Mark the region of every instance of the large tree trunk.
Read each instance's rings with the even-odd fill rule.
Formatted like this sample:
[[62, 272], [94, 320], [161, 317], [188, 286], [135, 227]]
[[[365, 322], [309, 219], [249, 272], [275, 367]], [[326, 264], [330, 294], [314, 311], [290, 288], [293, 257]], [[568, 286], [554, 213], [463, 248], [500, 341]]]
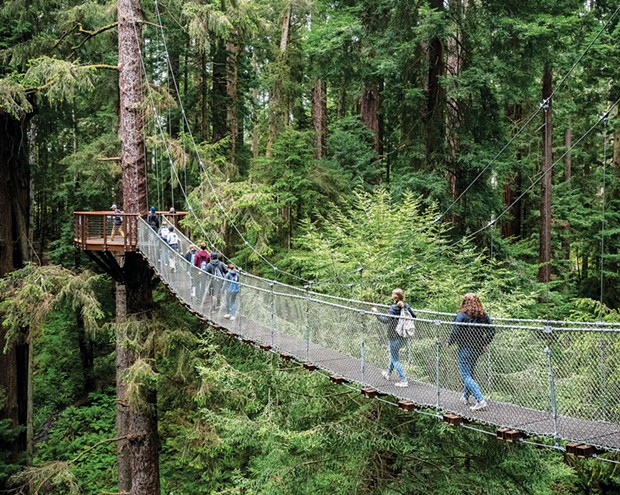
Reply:
[[[501, 225], [502, 237], [509, 238], [521, 239], [523, 235], [522, 228], [522, 201], [516, 201], [516, 198], [520, 195], [522, 187], [522, 178], [518, 166], [514, 176], [507, 180], [503, 187], [503, 203], [506, 207], [510, 206], [509, 212], [509, 216]], [[511, 108], [508, 113], [513, 123], [518, 124], [522, 121], [523, 115], [522, 105], [518, 104]], [[521, 154], [517, 150], [516, 161], [518, 164], [521, 159]]]
[[228, 98], [227, 115], [227, 126], [229, 130], [231, 139], [230, 152], [231, 163], [236, 164], [237, 160], [238, 146], [243, 143], [242, 125], [240, 126], [239, 118], [240, 114], [239, 107], [239, 72], [238, 67], [241, 50], [241, 46], [237, 40], [233, 42], [228, 42], [226, 46], [227, 56], [227, 94]]
[[227, 92], [227, 55], [226, 44], [222, 41], [216, 41], [214, 49], [213, 72], [213, 77], [211, 97], [212, 131], [212, 142], [218, 142], [229, 134], [227, 126], [227, 118], [229, 103]]
[[315, 136], [315, 147], [314, 158], [317, 159], [323, 158], [325, 155], [327, 135], [327, 87], [325, 82], [320, 80], [316, 80], [312, 90], [312, 119]]
[[[426, 150], [427, 166], [431, 167], [441, 156], [444, 144], [445, 130], [445, 91], [440, 81], [441, 77], [445, 76], [446, 68], [445, 64], [443, 42], [439, 37], [434, 37], [429, 41], [428, 50], [428, 64], [427, 99], [426, 112], [424, 116], [424, 120], [426, 129]], [[430, 6], [435, 9], [439, 10], [443, 10], [443, 0], [430, 0]]]
[[[6, 113], [0, 112], [0, 212], [0, 278], [15, 269], [22, 268], [31, 255], [27, 245], [31, 237], [30, 228], [30, 189], [31, 188], [29, 154], [28, 150], [29, 140], [27, 131], [30, 115], [18, 121]], [[11, 346], [6, 353], [0, 352], [0, 387], [6, 395], [5, 407], [0, 411], [0, 419], [10, 419], [15, 426], [27, 427], [28, 393], [28, 344], [24, 342]], [[22, 432], [11, 445], [1, 447], [14, 452], [16, 460], [19, 454], [25, 452], [28, 446], [26, 428]], [[0, 346], [4, 348], [6, 332], [0, 323]]]
[[[143, 100], [142, 77], [140, 62], [141, 36], [141, 14], [139, 0], [118, 0], [118, 24], [120, 115], [119, 136], [121, 143], [121, 164], [123, 172], [123, 198], [125, 211], [144, 214], [148, 207], [146, 200], [146, 187], [142, 109]], [[131, 495], [156, 495], [160, 494], [156, 400], [155, 390], [144, 391], [147, 407], [139, 407], [129, 403], [129, 429], [131, 452]], [[136, 253], [129, 252], [124, 255], [123, 271], [125, 286], [126, 313], [128, 318], [144, 320], [152, 309], [151, 272], [145, 261]], [[134, 353], [127, 353], [124, 360], [117, 361], [117, 371], [122, 381], [124, 369], [132, 365], [135, 357]], [[117, 344], [117, 350], [127, 349], [122, 338]]]
[[16, 120], [8, 114], [0, 112], [0, 209], [3, 213], [0, 217], [0, 277], [15, 269], [23, 267], [25, 262], [30, 258], [28, 243], [30, 236], [29, 230], [30, 212], [30, 176], [27, 129], [28, 125], [28, 119]]
[[[365, 86], [362, 90], [362, 94], [359, 102], [361, 119], [364, 123], [373, 133], [373, 146], [375, 153], [375, 159], [378, 164], [383, 157], [383, 121], [381, 111], [381, 102], [380, 98], [381, 90], [381, 86], [377, 84], [375, 85]], [[381, 182], [381, 176], [379, 172], [375, 179], [376, 184]]]
[[[280, 127], [288, 123], [288, 111], [285, 107], [283, 100], [281, 78], [277, 77], [269, 97], [269, 120], [268, 133], [266, 147], [266, 156], [272, 156], [272, 149]], [[292, 11], [292, 4], [288, 2], [282, 17], [282, 22], [279, 59], [282, 63], [285, 58], [289, 40], [289, 34]]]
[[552, 152], [552, 103], [551, 99], [552, 91], [552, 71], [548, 65], [545, 65], [543, 79], [543, 86], [542, 97], [545, 102], [543, 117], [544, 121], [543, 132], [543, 156], [541, 190], [540, 217], [539, 267], [538, 276], [539, 281], [545, 283], [550, 280], [552, 255], [551, 250], [551, 219], [552, 183], [552, 165], [553, 161]]
[[142, 111], [143, 95], [142, 74], [140, 62], [141, 38], [141, 17], [139, 0], [119, 0], [118, 5], [119, 37], [119, 72], [120, 114], [119, 137], [121, 144], [121, 160], [123, 184], [124, 211], [138, 213], [145, 213], [148, 207], [146, 203], [147, 192], [144, 174], [145, 165], [143, 128], [144, 124]]

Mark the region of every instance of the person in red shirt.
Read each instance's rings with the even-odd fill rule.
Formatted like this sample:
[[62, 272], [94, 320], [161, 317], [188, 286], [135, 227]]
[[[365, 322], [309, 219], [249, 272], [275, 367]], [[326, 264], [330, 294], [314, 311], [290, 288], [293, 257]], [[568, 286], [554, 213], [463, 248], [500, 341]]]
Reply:
[[[199, 267], [197, 268], [205, 269], [207, 264], [209, 263], [211, 258], [209, 253], [206, 250], [206, 244], [202, 243], [200, 246], [200, 250], [195, 253], [194, 258], [194, 266]], [[203, 264], [204, 261], [204, 266]]]

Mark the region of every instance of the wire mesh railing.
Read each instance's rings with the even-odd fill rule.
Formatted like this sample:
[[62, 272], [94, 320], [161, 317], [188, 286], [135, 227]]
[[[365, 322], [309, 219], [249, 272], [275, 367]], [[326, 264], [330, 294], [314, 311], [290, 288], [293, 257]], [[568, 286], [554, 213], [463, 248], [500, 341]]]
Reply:
[[[598, 324], [572, 325], [568, 322], [545, 322], [529, 320], [494, 320], [494, 336], [490, 343], [477, 340], [482, 324], [453, 323], [453, 315], [417, 310], [415, 335], [405, 339], [393, 336], [398, 317], [387, 315], [385, 305], [373, 313], [371, 304], [329, 297], [240, 272], [239, 291], [235, 296], [236, 311], [232, 320], [226, 282], [194, 266], [182, 256], [191, 242], [181, 235], [179, 252], [173, 250], [142, 220], [138, 221], [138, 248], [177, 297], [199, 314], [247, 338], [354, 382], [417, 404], [499, 426], [514, 428], [526, 433], [591, 444], [607, 449], [620, 450], [620, 333], [618, 326]], [[474, 378], [489, 406], [474, 412], [462, 402], [464, 390], [461, 370], [471, 363]], [[396, 350], [408, 382], [408, 387], [400, 387], [396, 371], [387, 380], [384, 375], [388, 368], [390, 348]], [[475, 358], [461, 356], [459, 341], [449, 345], [458, 329], [466, 335]]]

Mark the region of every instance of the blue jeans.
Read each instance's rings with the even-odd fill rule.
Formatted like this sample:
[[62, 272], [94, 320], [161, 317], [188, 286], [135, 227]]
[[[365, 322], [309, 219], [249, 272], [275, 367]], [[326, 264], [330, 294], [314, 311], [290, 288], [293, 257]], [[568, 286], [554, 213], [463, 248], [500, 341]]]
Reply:
[[405, 344], [405, 339], [389, 339], [389, 355], [390, 359], [387, 371], [389, 375], [395, 369], [400, 377], [405, 382], [406, 378], [403, 367], [399, 361], [399, 351]]
[[483, 351], [466, 348], [459, 348], [458, 353], [458, 366], [464, 385], [463, 396], [467, 398], [471, 395], [475, 396], [476, 401], [481, 401], [484, 399], [479, 386], [474, 379], [473, 375], [477, 361], [482, 354]]
[[230, 316], [235, 316], [236, 312], [236, 302], [237, 294], [239, 293], [227, 291], [226, 294], [226, 313], [232, 315]]

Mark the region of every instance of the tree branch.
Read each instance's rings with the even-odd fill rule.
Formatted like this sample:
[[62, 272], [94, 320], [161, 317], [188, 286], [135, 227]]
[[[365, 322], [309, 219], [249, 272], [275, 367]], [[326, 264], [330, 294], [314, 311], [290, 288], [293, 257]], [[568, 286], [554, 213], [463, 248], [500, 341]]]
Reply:
[[78, 23], [78, 32], [82, 33], [87, 35], [85, 39], [82, 40], [79, 44], [72, 47], [71, 50], [74, 52], [81, 48], [85, 43], [97, 35], [107, 31], [116, 27], [117, 27], [118, 23], [116, 22], [105, 26], [93, 31], [86, 30], [81, 23]]
[[128, 434], [118, 437], [105, 439], [95, 444], [78, 454], [75, 458], [68, 462], [69, 464], [73, 464], [77, 462], [81, 457], [85, 455], [99, 446], [103, 444], [115, 442], [131, 438], [133, 435]]

